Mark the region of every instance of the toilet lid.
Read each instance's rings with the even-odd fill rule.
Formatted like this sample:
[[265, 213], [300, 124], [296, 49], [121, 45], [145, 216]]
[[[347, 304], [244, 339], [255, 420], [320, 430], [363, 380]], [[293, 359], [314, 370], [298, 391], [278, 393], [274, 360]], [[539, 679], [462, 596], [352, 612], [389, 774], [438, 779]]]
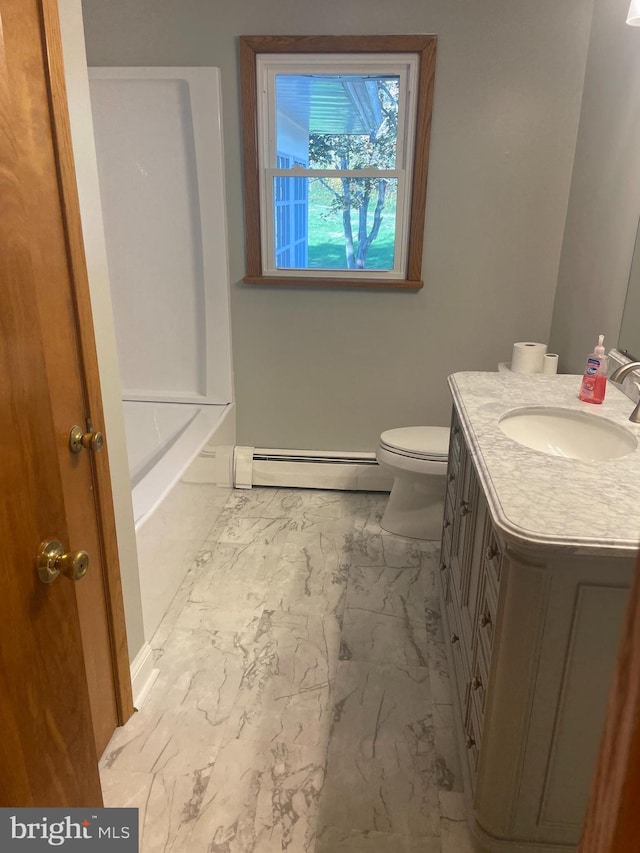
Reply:
[[381, 445], [395, 452], [418, 458], [446, 460], [448, 453], [450, 430], [444, 427], [421, 426], [392, 429], [385, 431], [380, 436]]

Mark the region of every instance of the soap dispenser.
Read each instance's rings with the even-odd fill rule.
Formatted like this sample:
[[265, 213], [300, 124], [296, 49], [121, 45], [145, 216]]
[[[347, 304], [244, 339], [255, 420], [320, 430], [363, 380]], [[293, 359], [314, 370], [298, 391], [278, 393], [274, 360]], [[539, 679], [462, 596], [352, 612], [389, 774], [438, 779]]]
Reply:
[[604, 339], [604, 335], [599, 335], [598, 342], [593, 351], [588, 357], [579, 393], [579, 398], [585, 402], [600, 404], [604, 400], [606, 388], [608, 360], [603, 343]]

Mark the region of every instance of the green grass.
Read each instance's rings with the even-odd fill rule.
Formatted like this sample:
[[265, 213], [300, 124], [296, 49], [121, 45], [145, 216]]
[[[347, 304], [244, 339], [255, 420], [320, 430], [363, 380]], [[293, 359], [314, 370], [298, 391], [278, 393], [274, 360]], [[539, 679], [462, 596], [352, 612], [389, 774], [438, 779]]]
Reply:
[[[308, 236], [308, 267], [318, 269], [346, 269], [346, 254], [341, 212], [332, 213], [328, 216], [331, 198], [330, 192], [317, 181], [311, 181], [309, 191]], [[380, 230], [367, 255], [366, 268], [382, 270], [393, 268], [395, 217], [395, 194], [388, 193]], [[357, 211], [352, 211], [353, 230], [357, 229]], [[369, 229], [373, 221], [374, 204], [369, 212]]]

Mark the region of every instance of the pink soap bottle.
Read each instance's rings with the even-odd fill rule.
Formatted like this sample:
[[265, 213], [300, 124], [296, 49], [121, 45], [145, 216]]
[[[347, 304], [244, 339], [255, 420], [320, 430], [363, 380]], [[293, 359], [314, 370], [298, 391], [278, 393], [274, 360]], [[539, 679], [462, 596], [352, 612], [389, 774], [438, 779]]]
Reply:
[[579, 397], [582, 401], [599, 404], [603, 402], [606, 390], [608, 359], [606, 355], [603, 343], [604, 339], [604, 335], [599, 335], [598, 343], [594, 349], [594, 352], [588, 357], [579, 393]]

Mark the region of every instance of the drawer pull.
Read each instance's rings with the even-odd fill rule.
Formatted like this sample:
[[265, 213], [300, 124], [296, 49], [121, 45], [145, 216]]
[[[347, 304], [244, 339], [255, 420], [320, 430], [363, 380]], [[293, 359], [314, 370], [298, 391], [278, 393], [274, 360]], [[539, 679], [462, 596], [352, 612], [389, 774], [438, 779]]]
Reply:
[[486, 549], [485, 556], [488, 561], [492, 561], [499, 553], [497, 549], [490, 544]]
[[471, 504], [469, 502], [461, 501], [460, 504], [460, 515], [464, 516], [470, 513], [472, 510]]
[[455, 644], [455, 643], [459, 642], [459, 636], [452, 632], [450, 640], [451, 644]]
[[465, 738], [465, 744], [467, 748], [467, 749], [471, 749], [475, 744], [476, 743], [474, 738], [473, 738], [471, 734], [467, 734]]
[[471, 681], [471, 690], [476, 691], [482, 687], [482, 681], [480, 677], [478, 676], [474, 676]]
[[485, 627], [492, 624], [491, 615], [485, 612], [482, 612], [479, 617], [479, 622], [481, 627]]

